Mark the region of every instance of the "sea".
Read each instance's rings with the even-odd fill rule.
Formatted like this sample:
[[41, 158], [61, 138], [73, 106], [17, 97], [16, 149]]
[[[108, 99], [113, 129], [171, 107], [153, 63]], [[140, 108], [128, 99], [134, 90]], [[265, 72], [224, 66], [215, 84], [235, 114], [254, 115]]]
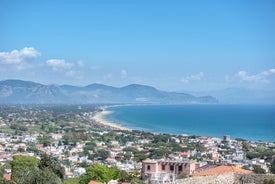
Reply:
[[105, 110], [113, 112], [104, 117], [109, 121], [117, 123], [132, 129], [148, 131], [156, 133], [180, 134], [184, 134], [202, 136], [220, 137], [221, 138], [225, 135], [229, 135], [232, 139], [237, 138], [241, 138], [252, 141], [262, 141], [275, 142], [275, 105], [216, 105], [146, 105], [124, 106], [119, 106], [109, 107]]

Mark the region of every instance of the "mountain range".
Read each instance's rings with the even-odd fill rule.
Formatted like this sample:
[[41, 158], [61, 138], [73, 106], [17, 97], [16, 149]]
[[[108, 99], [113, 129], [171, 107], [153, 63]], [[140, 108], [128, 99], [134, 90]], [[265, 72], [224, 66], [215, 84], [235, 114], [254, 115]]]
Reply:
[[14, 80], [4, 80], [0, 82], [0, 104], [75, 104], [116, 103], [139, 104], [201, 104], [218, 103], [217, 99], [211, 96], [203, 96], [197, 97], [186, 93], [170, 92], [162, 91], [150, 86], [135, 84], [128, 85], [120, 88], [99, 84], [93, 84], [82, 87], [69, 85], [46, 85], [30, 81]]

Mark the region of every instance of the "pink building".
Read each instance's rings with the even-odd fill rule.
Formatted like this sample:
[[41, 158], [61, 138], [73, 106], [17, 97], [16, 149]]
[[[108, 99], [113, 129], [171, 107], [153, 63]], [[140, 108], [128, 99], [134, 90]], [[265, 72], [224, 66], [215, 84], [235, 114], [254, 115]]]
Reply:
[[187, 174], [185, 175], [190, 175], [194, 173], [195, 169], [199, 167], [199, 163], [198, 165], [195, 161], [190, 161], [188, 160], [184, 161], [164, 160], [155, 160], [147, 159], [142, 162], [142, 177], [143, 181], [150, 183], [163, 183], [167, 181], [172, 181], [176, 180], [178, 175], [182, 173]]

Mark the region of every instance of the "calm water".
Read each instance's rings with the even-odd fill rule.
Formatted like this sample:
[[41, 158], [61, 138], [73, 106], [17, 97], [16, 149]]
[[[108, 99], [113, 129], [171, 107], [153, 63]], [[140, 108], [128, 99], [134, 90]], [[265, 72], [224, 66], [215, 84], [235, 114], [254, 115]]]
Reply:
[[249, 140], [254, 140], [275, 141], [275, 106], [267, 105], [167, 105], [163, 106], [127, 106], [111, 107], [107, 109], [114, 112], [106, 117], [109, 121], [117, 122], [133, 129], [145, 130], [153, 132], [169, 133], [174, 134], [205, 135], [210, 136], [221, 137], [224, 135], [229, 135], [233, 138], [243, 138]]

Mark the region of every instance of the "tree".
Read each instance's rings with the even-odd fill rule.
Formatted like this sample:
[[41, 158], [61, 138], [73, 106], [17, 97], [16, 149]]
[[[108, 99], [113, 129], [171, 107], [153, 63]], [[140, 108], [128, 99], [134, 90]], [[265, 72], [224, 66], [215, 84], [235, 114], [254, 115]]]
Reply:
[[274, 174], [275, 174], [275, 159], [274, 158], [271, 164], [270, 171], [270, 172]]
[[44, 153], [41, 156], [40, 162], [36, 157], [18, 155], [13, 157], [13, 161], [11, 161], [12, 173], [12, 179], [15, 183], [24, 184], [62, 184], [62, 181], [64, 177], [64, 168], [54, 159], [48, 155]]
[[150, 152], [150, 158], [157, 159], [163, 158], [164, 157], [170, 153], [171, 152], [163, 148], [158, 148], [160, 149], [151, 149]]
[[83, 151], [84, 155], [88, 155], [89, 153], [89, 151], [93, 151], [96, 147], [96, 144], [91, 142], [89, 143], [87, 143], [83, 149]]
[[148, 158], [148, 156], [146, 152], [145, 152], [139, 151], [141, 152], [136, 153], [134, 159], [135, 161], [140, 162], [143, 160], [146, 160], [144, 159]]
[[248, 165], [245, 165], [241, 167], [243, 168], [241, 169], [250, 170]]
[[88, 163], [85, 159], [83, 162], [79, 163], [79, 166], [84, 168], [88, 167]]
[[242, 142], [247, 141], [245, 139], [241, 138], [235, 138], [236, 141]]
[[109, 155], [109, 151], [102, 149], [101, 149], [97, 150], [97, 152], [91, 157], [94, 158], [101, 158], [102, 160], [106, 160], [106, 157], [107, 159]]
[[65, 171], [64, 169], [57, 160], [55, 160], [51, 157], [45, 153], [44, 152], [41, 156], [41, 159], [38, 165], [38, 168], [42, 170], [47, 169], [51, 171], [55, 174], [61, 179], [63, 180], [64, 179], [64, 175]]
[[38, 139], [38, 143], [43, 144], [43, 146], [49, 146], [51, 143], [50, 139], [45, 135], [41, 136], [38, 136], [37, 141]]
[[35, 144], [33, 143], [29, 143], [27, 148], [26, 151], [28, 152], [35, 153], [39, 153], [39, 150], [37, 149]]
[[144, 182], [136, 178], [133, 179], [129, 182], [132, 184], [146, 184]]
[[20, 147], [16, 150], [19, 152], [24, 152], [25, 150], [21, 147]]
[[14, 184], [10, 181], [8, 181], [4, 178], [0, 176], [0, 184]]
[[91, 180], [93, 180], [101, 182], [108, 182], [111, 180], [121, 180], [122, 178], [121, 171], [114, 167], [109, 168], [106, 166], [102, 164], [98, 163], [94, 163], [94, 164], [86, 168], [86, 174], [82, 175], [80, 178], [80, 184], [86, 184]]
[[18, 177], [22, 171], [26, 168], [33, 168], [37, 167], [38, 163], [38, 159], [36, 157], [32, 156], [15, 155], [17, 156], [13, 156], [13, 160], [11, 162], [12, 176], [12, 180], [17, 181]]
[[260, 167], [255, 167], [253, 171], [254, 173], [259, 174], [264, 174], [267, 172], [265, 170]]
[[5, 163], [4, 165], [0, 165], [0, 176], [3, 176], [5, 169], [10, 169], [11, 167], [10, 163]]
[[47, 168], [42, 170], [37, 167], [26, 167], [19, 175], [17, 179], [17, 183], [24, 184], [62, 184], [62, 182], [60, 178], [50, 170]]
[[43, 170], [39, 170], [39, 174], [38, 177], [36, 177], [37, 182], [33, 184], [39, 183], [44, 184], [61, 184], [63, 183], [60, 177], [59, 177], [51, 170], [47, 168]]

